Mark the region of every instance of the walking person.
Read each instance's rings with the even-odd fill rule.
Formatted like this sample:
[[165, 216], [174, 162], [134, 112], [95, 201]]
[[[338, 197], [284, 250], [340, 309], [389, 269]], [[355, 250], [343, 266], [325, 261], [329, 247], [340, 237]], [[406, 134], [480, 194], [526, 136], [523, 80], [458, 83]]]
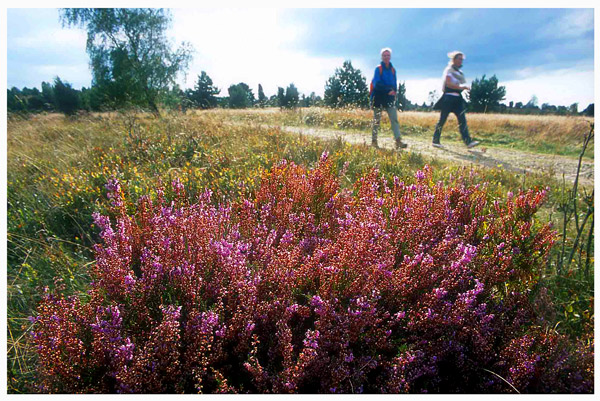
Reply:
[[370, 97], [373, 105], [374, 115], [372, 126], [372, 146], [378, 148], [377, 136], [380, 125], [382, 111], [385, 109], [390, 120], [393, 133], [395, 139], [396, 149], [402, 149], [408, 146], [401, 141], [401, 137], [397, 114], [397, 110], [395, 106], [397, 82], [395, 69], [390, 61], [392, 52], [390, 48], [383, 48], [380, 53], [382, 62], [375, 69], [374, 75], [371, 84], [371, 90]]
[[443, 73], [442, 79], [443, 83], [442, 86], [443, 94], [433, 108], [441, 111], [440, 118], [435, 128], [432, 146], [441, 148], [440, 140], [442, 129], [447, 119], [448, 115], [452, 112], [457, 116], [460, 134], [464, 143], [470, 148], [477, 146], [480, 142], [472, 140], [469, 134], [465, 113], [466, 113], [465, 102], [461, 95], [463, 91], [469, 91], [470, 87], [466, 84], [466, 80], [463, 73], [460, 69], [462, 67], [465, 56], [461, 51], [448, 52], [449, 62]]

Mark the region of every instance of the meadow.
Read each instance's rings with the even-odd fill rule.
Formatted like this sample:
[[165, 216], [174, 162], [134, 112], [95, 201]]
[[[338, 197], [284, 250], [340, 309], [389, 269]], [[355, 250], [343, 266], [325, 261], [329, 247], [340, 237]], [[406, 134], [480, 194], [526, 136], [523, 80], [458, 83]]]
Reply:
[[[468, 125], [473, 136], [485, 146], [520, 149], [536, 153], [561, 155], [578, 157], [582, 141], [589, 130], [589, 126], [593, 119], [579, 116], [548, 116], [470, 113], [468, 117]], [[370, 110], [349, 108], [332, 110], [327, 108], [312, 107], [308, 109], [284, 110], [273, 109], [233, 110], [217, 110], [203, 111], [198, 113], [208, 113], [234, 120], [267, 124], [279, 124], [295, 126], [312, 126], [370, 133], [372, 114]], [[398, 114], [401, 131], [407, 135], [430, 139], [439, 117], [438, 113], [409, 111]], [[460, 142], [457, 120], [451, 115], [444, 128], [443, 141]], [[389, 121], [385, 112], [381, 121], [389, 135]], [[593, 159], [593, 144], [586, 149], [585, 158]]]
[[[540, 174], [514, 174], [503, 169], [464, 168], [413, 153], [350, 145], [340, 140], [321, 141], [256, 125], [305, 125], [367, 131], [371, 120], [368, 111], [312, 109], [299, 111], [209, 111], [165, 114], [162, 118], [136, 113], [97, 114], [68, 118], [52, 114], [8, 119], [8, 263], [8, 388], [11, 393], [44, 392], [593, 392], [593, 231], [593, 189], [574, 186]], [[577, 156], [589, 127], [588, 118], [471, 115], [468, 124], [489, 145]], [[428, 136], [436, 121], [431, 113], [401, 113], [401, 125], [409, 135]], [[459, 138], [451, 121], [445, 132], [449, 140]], [[584, 155], [593, 159], [593, 142]]]

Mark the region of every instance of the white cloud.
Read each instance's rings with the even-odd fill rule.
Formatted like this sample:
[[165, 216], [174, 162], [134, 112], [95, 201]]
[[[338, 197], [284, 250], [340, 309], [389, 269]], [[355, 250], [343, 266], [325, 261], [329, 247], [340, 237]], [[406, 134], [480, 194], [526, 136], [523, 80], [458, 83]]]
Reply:
[[594, 9], [576, 9], [570, 11], [565, 15], [559, 19], [553, 20], [539, 30], [536, 35], [539, 38], [573, 38], [581, 36], [588, 32], [593, 31], [594, 27]]
[[196, 50], [193, 61], [189, 69], [187, 82], [183, 86], [192, 87], [201, 71], [206, 71], [216, 85], [222, 89], [224, 95], [228, 86], [240, 82], [245, 82], [251, 86], [256, 94], [258, 83], [261, 83], [267, 95], [272, 94], [277, 90], [277, 85], [285, 86], [293, 81], [301, 92], [313, 87], [314, 74], [321, 75], [323, 69], [334, 60], [309, 57], [301, 52], [295, 52], [289, 49], [295, 38], [303, 34], [304, 26], [297, 24], [283, 27], [279, 23], [279, 11], [274, 9], [179, 9], [173, 10], [173, 33], [177, 42], [186, 41], [190, 42]]
[[[535, 95], [540, 106], [545, 103], [568, 106], [578, 101], [580, 110], [584, 108], [589, 104], [594, 102], [594, 70], [573, 68], [550, 71], [544, 71], [540, 69], [527, 69], [520, 71], [517, 79], [499, 82], [499, 86], [506, 86], [506, 99], [502, 102], [507, 104], [511, 101], [526, 103]], [[429, 78], [427, 79], [406, 79], [406, 96], [413, 103], [421, 104], [428, 101], [428, 95], [430, 91], [436, 90], [440, 92], [441, 78]]]
[[88, 64], [73, 64], [68, 66], [62, 65], [42, 65], [33, 67], [31, 72], [34, 76], [41, 77], [45, 77], [41, 80], [53, 81], [54, 77], [59, 76], [63, 82], [67, 82], [73, 85], [74, 88], [80, 89], [81, 87], [85, 87], [89, 88], [91, 86], [90, 71]]
[[526, 78], [499, 82], [499, 85], [506, 86], [506, 98], [505, 103], [512, 101], [526, 103], [534, 94], [538, 99], [539, 106], [544, 103], [567, 106], [578, 101], [580, 109], [584, 108], [590, 103], [594, 102], [594, 70], [583, 70], [575, 68], [572, 69], [564, 69], [539, 73], [531, 75]]
[[436, 90], [441, 95], [441, 82], [442, 84], [441, 78], [413, 79], [408, 79], [405, 81], [406, 91], [406, 98], [414, 104], [418, 104], [420, 105], [424, 102], [428, 102], [429, 92]]
[[85, 31], [78, 29], [69, 29], [65, 28], [56, 30], [31, 31], [30, 35], [10, 39], [10, 44], [16, 48], [35, 49], [42, 47], [61, 48], [67, 47], [73, 51], [78, 51], [82, 50], [85, 52], [87, 37]]
[[431, 25], [431, 29], [440, 30], [452, 25], [458, 23], [465, 13], [461, 10], [457, 10], [450, 12], [441, 17], [434, 21]]
[[[301, 36], [309, 34], [307, 26], [298, 21], [284, 26], [280, 17], [281, 10], [273, 9], [174, 9], [173, 14], [173, 34], [177, 43], [188, 41], [193, 45], [196, 51], [185, 82], [180, 81], [180, 85], [185, 88], [193, 87], [201, 71], [205, 71], [221, 91], [221, 96], [227, 96], [227, 89], [230, 85], [242, 82], [248, 83], [256, 96], [259, 82], [263, 87], [266, 95], [271, 96], [277, 93], [277, 87], [286, 87], [293, 82], [300, 92], [309, 95], [312, 91], [323, 97], [325, 82], [343, 63], [345, 59], [351, 59], [354, 67], [360, 69], [370, 83], [370, 75], [377, 62], [367, 63], [357, 58], [348, 57], [318, 56], [310, 55], [306, 50], [297, 50], [294, 43]], [[351, 28], [342, 23], [332, 28], [342, 31]]]

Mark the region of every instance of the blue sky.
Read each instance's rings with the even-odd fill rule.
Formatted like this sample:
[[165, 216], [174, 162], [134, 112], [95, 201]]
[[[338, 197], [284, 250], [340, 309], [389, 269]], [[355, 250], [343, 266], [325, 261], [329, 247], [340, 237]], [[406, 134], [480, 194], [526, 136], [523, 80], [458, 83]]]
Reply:
[[[236, 8], [180, 8], [172, 10], [173, 22], [169, 35], [174, 45], [187, 40], [196, 50], [185, 81], [182, 76], [179, 81], [182, 87], [192, 87], [201, 71], [206, 71], [225, 95], [230, 84], [246, 82], [257, 92], [258, 83], [262, 84], [267, 95], [275, 94], [278, 86], [284, 87], [293, 82], [303, 94], [313, 92], [322, 95], [327, 78], [348, 58], [370, 81], [382, 47], [393, 48], [392, 62], [397, 69], [399, 80], [406, 82], [407, 97], [414, 102], [423, 103], [431, 90], [439, 89], [441, 73], [447, 61], [446, 52], [459, 49], [467, 55], [463, 69], [468, 80], [495, 74], [507, 91], [506, 101], [526, 102], [535, 94], [541, 103], [568, 105], [578, 101], [581, 109], [594, 101], [594, 24], [593, 9], [434, 9], [321, 9]], [[52, 81], [56, 75], [78, 87], [91, 85], [91, 78], [85, 46], [85, 31], [75, 28], [62, 28], [57, 9], [7, 9], [7, 87], [40, 87], [42, 81]]]

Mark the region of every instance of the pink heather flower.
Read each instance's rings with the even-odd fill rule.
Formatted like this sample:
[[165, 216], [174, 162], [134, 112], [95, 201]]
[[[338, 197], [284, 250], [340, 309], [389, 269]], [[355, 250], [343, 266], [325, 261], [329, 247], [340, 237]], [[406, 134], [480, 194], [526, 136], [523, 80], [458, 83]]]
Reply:
[[105, 185], [105, 187], [109, 194], [108, 196], [109, 198], [113, 196], [114, 196], [114, 194], [119, 192], [121, 188], [120, 184], [117, 178], [112, 178], [108, 180], [108, 181]]
[[297, 304], [292, 304], [291, 306], [287, 307], [287, 311], [291, 313], [294, 313], [298, 311], [299, 305]]
[[92, 215], [94, 222], [101, 230], [106, 230], [104, 229], [110, 228], [110, 221], [108, 217], [104, 216], [97, 212], [94, 212]]
[[467, 244], [468, 245], [462, 244], [458, 248], [462, 248], [463, 254], [461, 261], [464, 265], [466, 265], [471, 262], [474, 257], [476, 256], [477, 252], [477, 248], [474, 246]]
[[199, 202], [202, 203], [206, 204], [210, 203], [213, 193], [213, 191], [209, 190], [207, 190], [205, 191], [199, 195]]
[[129, 286], [133, 286], [136, 282], [136, 279], [130, 274], [128, 274], [124, 279], [124, 283]]
[[433, 319], [440, 315], [439, 314], [434, 312], [431, 308], [427, 308], [427, 313], [426, 315], [427, 319]]
[[107, 190], [107, 198], [112, 200], [112, 204], [116, 207], [120, 207], [123, 205], [121, 197], [121, 187], [119, 181], [115, 178], [111, 178], [105, 186]]
[[394, 319], [399, 320], [405, 317], [406, 315], [407, 314], [403, 311], [401, 311], [394, 314]]
[[316, 295], [311, 299], [311, 306], [313, 306], [317, 314], [321, 314], [324, 310], [324, 303], [320, 296]]
[[152, 267], [154, 270], [155, 274], [153, 274], [153, 277], [155, 277], [163, 272], [163, 268], [162, 264], [158, 262], [154, 262], [152, 265]]
[[324, 266], [324, 271], [325, 271], [329, 273], [336, 273], [340, 270], [333, 266], [326, 266], [325, 268]]
[[315, 349], [319, 348], [318, 341], [320, 334], [319, 330], [311, 331], [313, 330], [307, 330], [305, 339], [303, 341], [304, 346], [310, 348]]
[[437, 299], [443, 299], [448, 293], [449, 292], [442, 288], [437, 288], [433, 290], [433, 293]]
[[110, 244], [114, 238], [115, 234], [111, 226], [110, 219], [106, 216], [101, 215], [97, 212], [93, 213], [94, 222], [101, 230], [101, 236], [104, 241], [108, 244]]
[[179, 179], [180, 178], [176, 178], [176, 179], [172, 181], [172, 187], [175, 193], [179, 195], [183, 190], [184, 188], [184, 186]]
[[197, 318], [194, 320], [193, 327], [197, 328], [201, 334], [208, 334], [212, 333], [213, 329], [218, 325], [219, 321], [219, 316], [215, 313], [211, 311], [201, 312], [199, 326], [196, 322], [197, 322]]
[[127, 361], [129, 361], [133, 360], [135, 345], [132, 343], [129, 337], [128, 336], [125, 340], [125, 344], [122, 345], [117, 348], [117, 358]]
[[286, 230], [285, 234], [282, 236], [281, 240], [281, 244], [291, 244], [293, 240], [294, 236], [295, 235], [291, 232]]
[[424, 172], [420, 170], [419, 170], [415, 173], [415, 177], [419, 180], [423, 180], [426, 177]]

